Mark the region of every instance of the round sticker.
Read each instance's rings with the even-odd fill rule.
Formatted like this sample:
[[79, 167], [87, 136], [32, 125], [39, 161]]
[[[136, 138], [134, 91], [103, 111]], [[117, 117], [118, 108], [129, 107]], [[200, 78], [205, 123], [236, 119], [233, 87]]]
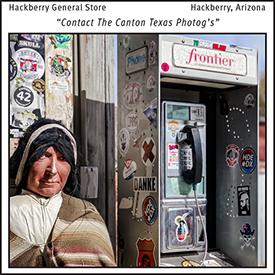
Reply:
[[245, 173], [252, 173], [256, 166], [256, 155], [253, 149], [251, 148], [245, 148], [241, 154], [240, 158], [240, 162], [241, 170]]
[[141, 99], [142, 94], [142, 90], [141, 85], [135, 82], [130, 82], [132, 83], [127, 84], [124, 90], [124, 101], [125, 105], [128, 109], [132, 109], [136, 107], [140, 101]]
[[150, 75], [147, 80], [147, 88], [149, 92], [152, 92], [156, 86], [156, 81], [154, 76], [152, 75]]
[[156, 202], [153, 197], [150, 196], [146, 197], [143, 203], [143, 208], [142, 206], [143, 212], [144, 221], [149, 225], [153, 225], [156, 219], [157, 213], [157, 209]]
[[123, 40], [123, 44], [124, 48], [127, 48], [129, 46], [130, 38], [128, 35], [126, 35]]
[[133, 132], [138, 128], [139, 124], [139, 118], [136, 112], [132, 111], [134, 112], [130, 112], [126, 117], [126, 125], [127, 129], [131, 132]]
[[130, 136], [128, 130], [126, 128], [122, 128], [119, 133], [118, 138], [118, 143], [120, 154], [124, 157], [127, 153], [129, 149], [130, 140]]
[[136, 172], [137, 168], [137, 167], [136, 163], [132, 160], [131, 159], [127, 159], [124, 163], [125, 166], [123, 172], [123, 177], [126, 181], [127, 180], [131, 179]]
[[166, 63], [162, 63], [161, 68], [164, 72], [167, 72], [169, 69], [169, 65]]
[[143, 142], [141, 148], [141, 157], [142, 161], [146, 166], [150, 166], [154, 163], [156, 156], [156, 146], [154, 141], [151, 137], [147, 137]]
[[69, 77], [71, 73], [69, 70], [69, 62], [71, 62], [72, 61], [68, 58], [64, 56], [60, 55], [56, 55], [54, 56], [49, 56], [49, 66], [50, 71], [54, 76], [61, 77]]
[[11, 56], [10, 59], [10, 71], [9, 73], [10, 77], [10, 81], [12, 81], [15, 77], [17, 74], [17, 65], [13, 58]]
[[18, 72], [17, 77], [21, 77], [27, 81], [32, 81], [35, 79], [41, 78], [43, 76], [45, 69], [45, 65], [44, 60], [40, 54], [36, 51], [32, 49], [28, 48], [22, 48], [14, 53], [14, 60], [16, 61], [18, 68]]
[[28, 88], [23, 86], [16, 89], [16, 91], [14, 93], [14, 100], [18, 105], [22, 107], [26, 107], [32, 104], [34, 99], [34, 97], [33, 92]]
[[253, 95], [251, 94], [249, 94], [245, 97], [244, 104], [246, 107], [247, 108], [253, 108], [255, 105], [255, 99]]
[[35, 79], [32, 83], [32, 88], [35, 90], [40, 93], [44, 92], [45, 88], [45, 84], [44, 80], [40, 79]]

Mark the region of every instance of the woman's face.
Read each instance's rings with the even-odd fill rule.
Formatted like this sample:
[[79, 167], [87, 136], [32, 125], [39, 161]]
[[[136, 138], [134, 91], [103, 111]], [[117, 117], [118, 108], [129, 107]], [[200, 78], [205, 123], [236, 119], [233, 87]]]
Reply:
[[63, 189], [65, 185], [71, 169], [70, 165], [64, 158], [64, 157], [55, 147], [51, 146], [44, 153], [31, 167], [28, 176], [27, 185], [27, 189], [42, 196], [46, 197], [50, 197], [58, 193]]

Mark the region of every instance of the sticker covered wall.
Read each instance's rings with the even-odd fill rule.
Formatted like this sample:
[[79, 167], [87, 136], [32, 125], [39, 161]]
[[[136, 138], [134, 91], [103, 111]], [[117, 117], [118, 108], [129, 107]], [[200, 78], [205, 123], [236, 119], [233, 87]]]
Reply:
[[158, 35], [118, 35], [118, 108], [117, 128], [118, 152], [118, 200], [119, 204], [118, 219], [118, 225], [120, 238], [119, 243], [125, 243], [125, 246], [119, 248], [119, 266], [127, 267], [132, 266], [158, 266], [158, 194], [159, 190], [158, 185], [158, 112], [158, 60], [157, 56], [158, 52]]
[[45, 116], [45, 63], [44, 34], [16, 34], [10, 36], [10, 85], [10, 138], [20, 138], [23, 134], [26, 128], [32, 124], [37, 120]]
[[45, 60], [46, 81], [47, 79], [46, 92], [47, 100], [46, 109], [47, 117], [63, 121], [63, 124], [71, 130], [73, 121], [73, 35], [69, 34], [47, 34], [45, 37], [45, 47], [46, 51]]

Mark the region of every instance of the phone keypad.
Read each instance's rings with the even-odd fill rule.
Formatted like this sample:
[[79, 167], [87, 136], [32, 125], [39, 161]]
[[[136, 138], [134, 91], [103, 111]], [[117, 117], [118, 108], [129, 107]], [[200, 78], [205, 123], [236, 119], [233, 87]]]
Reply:
[[190, 148], [181, 148], [180, 151], [180, 169], [185, 171], [187, 170], [191, 170], [193, 166], [192, 155], [192, 149]]

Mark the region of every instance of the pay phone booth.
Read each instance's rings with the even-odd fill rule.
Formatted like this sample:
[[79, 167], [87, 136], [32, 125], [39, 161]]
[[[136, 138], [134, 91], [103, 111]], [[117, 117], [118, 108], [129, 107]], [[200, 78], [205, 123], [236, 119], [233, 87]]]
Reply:
[[194, 266], [253, 267], [258, 266], [257, 159], [258, 103], [257, 50], [185, 37], [180, 35], [134, 34], [119, 34], [118, 39], [118, 105], [117, 109], [118, 175], [118, 228], [119, 266], [124, 267]]

